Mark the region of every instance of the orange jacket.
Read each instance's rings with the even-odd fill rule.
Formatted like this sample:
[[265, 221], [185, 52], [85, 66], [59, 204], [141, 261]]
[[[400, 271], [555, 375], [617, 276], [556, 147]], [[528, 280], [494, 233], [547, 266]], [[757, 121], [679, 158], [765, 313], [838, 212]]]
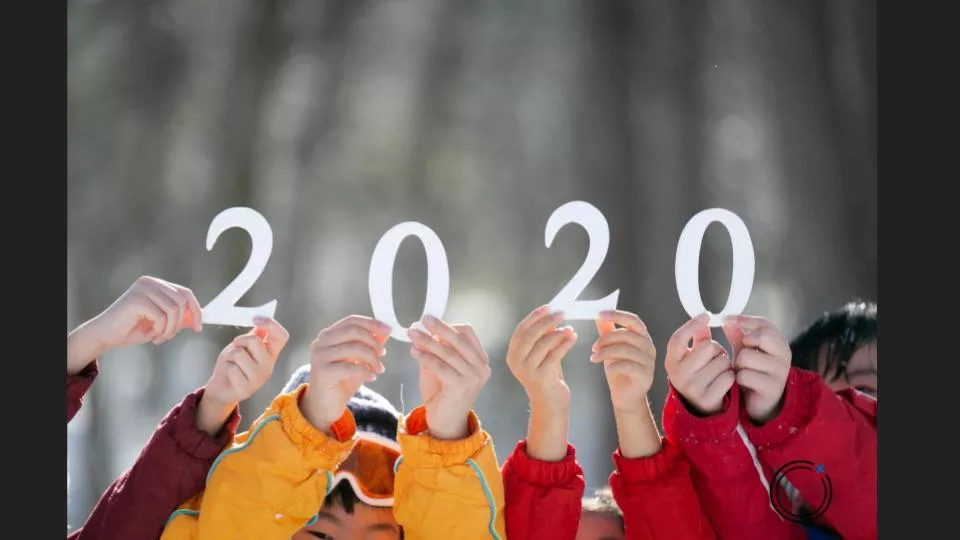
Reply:
[[[305, 384], [293, 392], [279, 395], [248, 431], [237, 436], [231, 448], [224, 451], [211, 468], [204, 492], [193, 498], [172, 514], [161, 538], [200, 540], [219, 538], [240, 539], [286, 539], [314, 519], [330, 489], [334, 471], [349, 454], [356, 441], [356, 426], [349, 410], [331, 428], [334, 438], [315, 429], [303, 416], [298, 406], [299, 397], [306, 388]], [[394, 514], [406, 537], [412, 539], [505, 539], [503, 486], [491, 437], [481, 429], [477, 415], [471, 411], [468, 422], [471, 434], [465, 439], [457, 441], [438, 440], [426, 435], [426, 416], [424, 407], [419, 407], [400, 420], [398, 438], [403, 455], [397, 463], [394, 492]]]

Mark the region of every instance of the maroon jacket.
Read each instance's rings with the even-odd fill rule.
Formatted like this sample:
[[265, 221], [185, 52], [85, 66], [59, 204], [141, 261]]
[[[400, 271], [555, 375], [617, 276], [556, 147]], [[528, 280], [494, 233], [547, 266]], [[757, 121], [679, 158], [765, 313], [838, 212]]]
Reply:
[[[99, 500], [83, 526], [69, 534], [69, 540], [118, 539], [130, 540], [159, 538], [169, 516], [180, 504], [202, 491], [207, 474], [214, 460], [232, 439], [240, 421], [239, 412], [235, 409], [215, 439], [196, 427], [197, 406], [204, 390], [200, 388], [187, 396], [166, 415], [144, 447], [135, 464], [112, 483]], [[99, 373], [95, 361], [78, 375], [67, 377], [67, 417], [69, 422], [81, 407], [83, 396]]]

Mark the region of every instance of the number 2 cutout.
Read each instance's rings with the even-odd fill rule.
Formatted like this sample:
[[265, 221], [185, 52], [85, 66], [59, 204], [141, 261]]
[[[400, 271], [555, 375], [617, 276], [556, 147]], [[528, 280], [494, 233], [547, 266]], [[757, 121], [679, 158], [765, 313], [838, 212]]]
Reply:
[[723, 326], [723, 318], [728, 315], [740, 314], [745, 307], [751, 294], [755, 271], [755, 253], [748, 229], [740, 217], [726, 209], [712, 208], [700, 212], [690, 219], [681, 233], [677, 248], [675, 264], [675, 276], [678, 293], [683, 307], [692, 318], [705, 312], [699, 285], [699, 261], [703, 237], [708, 226], [715, 221], [724, 225], [730, 235], [732, 247], [733, 263], [730, 288], [727, 301], [721, 312], [712, 316], [709, 323], [713, 328]]
[[552, 311], [563, 311], [566, 320], [588, 320], [597, 318], [601, 311], [616, 309], [620, 291], [619, 288], [600, 300], [578, 300], [579, 295], [584, 291], [599, 270], [608, 252], [610, 239], [608, 222], [598, 208], [584, 201], [571, 201], [557, 208], [548, 219], [545, 230], [545, 246], [550, 248], [558, 231], [569, 223], [577, 223], [587, 231], [589, 242], [586, 258], [577, 272], [549, 303]]
[[251, 289], [266, 267], [273, 248], [273, 232], [268, 222], [258, 211], [245, 207], [233, 207], [223, 211], [212, 220], [208, 229], [206, 241], [206, 250], [212, 250], [221, 234], [232, 228], [240, 228], [246, 231], [251, 239], [252, 243], [250, 256], [244, 268], [228, 286], [202, 309], [202, 319], [204, 324], [210, 324], [249, 327], [254, 326], [253, 320], [255, 316], [274, 317], [278, 300], [273, 300], [257, 307], [237, 307], [236, 302]]

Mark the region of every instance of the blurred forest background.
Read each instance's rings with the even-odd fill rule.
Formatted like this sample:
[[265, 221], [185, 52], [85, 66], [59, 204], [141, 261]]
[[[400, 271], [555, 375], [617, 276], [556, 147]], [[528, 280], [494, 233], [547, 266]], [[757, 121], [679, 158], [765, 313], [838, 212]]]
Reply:
[[[452, 284], [446, 319], [475, 325], [494, 364], [494, 375], [476, 405], [502, 461], [527, 429], [527, 396], [502, 362], [511, 333], [522, 316], [552, 298], [581, 265], [588, 237], [576, 224], [561, 229], [551, 249], [544, 247], [544, 226], [555, 207], [578, 198], [596, 205], [610, 222], [611, 250], [583, 298], [599, 298], [619, 287], [621, 308], [637, 312], [647, 322], [661, 354], [652, 400], [658, 416], [667, 385], [661, 357], [671, 332], [686, 319], [675, 289], [674, 258], [680, 230], [695, 213], [709, 207], [726, 207], [743, 218], [755, 244], [757, 265], [749, 312], [769, 317], [789, 335], [823, 311], [858, 297], [877, 301], [876, 2], [861, 0], [767, 2], [760, 0], [539, 0], [535, 1], [349, 0], [78, 0], [68, 3], [68, 330], [102, 311], [140, 275], [154, 275], [192, 288], [204, 306], [230, 282], [247, 261], [251, 240], [239, 228], [225, 232], [211, 252], [204, 249], [208, 224], [221, 209], [241, 205], [256, 208], [272, 224], [275, 244], [267, 268], [240, 306], [279, 300], [277, 316], [293, 336], [267, 387], [242, 406], [244, 428], [263, 410], [295, 367], [309, 360], [305, 349], [318, 330], [351, 313], [372, 314], [366, 285], [370, 256], [380, 236], [399, 221], [417, 220], [436, 230], [448, 253]], [[69, 524], [80, 525], [108, 483], [131, 464], [163, 415], [187, 393], [206, 381], [219, 350], [244, 329], [210, 326], [199, 335], [186, 331], [169, 344], [115, 350], [101, 360], [102, 374], [69, 429]], [[572, 438], [592, 489], [607, 482], [616, 435], [603, 372], [586, 360], [596, 331], [592, 323], [574, 323], [581, 340], [563, 364], [573, 392]], [[705, 234], [700, 272], [705, 306], [719, 312], [727, 298], [732, 259], [727, 231], [715, 223]], [[397, 259], [394, 290], [399, 321], [409, 324], [420, 316], [426, 279], [424, 252], [415, 238], [406, 240]], [[393, 341], [375, 389], [408, 409], [419, 403], [416, 366], [403, 343]]]

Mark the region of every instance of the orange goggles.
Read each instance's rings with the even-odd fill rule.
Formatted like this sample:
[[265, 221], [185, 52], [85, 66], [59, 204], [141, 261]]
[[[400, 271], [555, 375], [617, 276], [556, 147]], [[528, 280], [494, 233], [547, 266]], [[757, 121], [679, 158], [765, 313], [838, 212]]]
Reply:
[[392, 507], [394, 503], [393, 497], [394, 483], [394, 467], [401, 454], [398, 442], [383, 437], [365, 432], [357, 432], [358, 440], [352, 451], [334, 474], [330, 489], [334, 488], [342, 481], [348, 481], [359, 499], [369, 505], [379, 507]]

